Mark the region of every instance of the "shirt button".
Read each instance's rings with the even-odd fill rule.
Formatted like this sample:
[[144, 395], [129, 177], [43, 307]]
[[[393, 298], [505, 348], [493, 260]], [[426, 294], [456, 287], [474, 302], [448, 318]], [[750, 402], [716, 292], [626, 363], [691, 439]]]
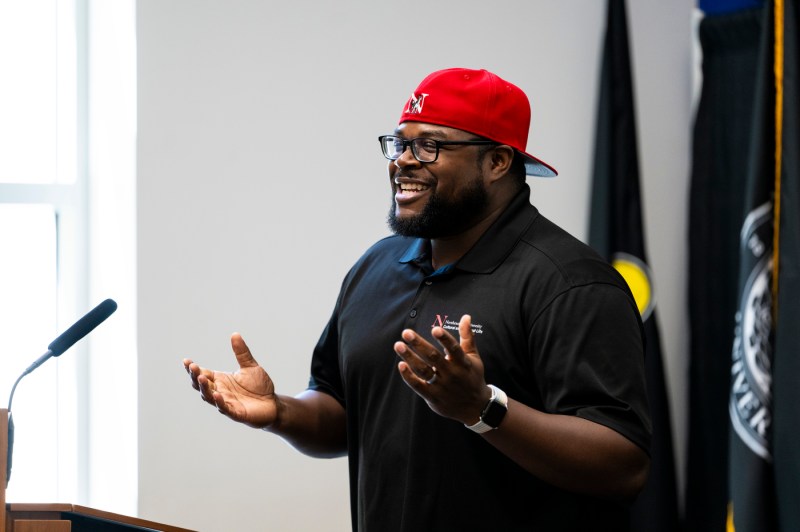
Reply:
[[432, 285], [432, 281], [428, 280], [429, 281], [425, 281], [425, 285], [429, 285], [428, 286]]
[[416, 309], [412, 309], [410, 312], [410, 317], [415, 318], [417, 314], [417, 310]]

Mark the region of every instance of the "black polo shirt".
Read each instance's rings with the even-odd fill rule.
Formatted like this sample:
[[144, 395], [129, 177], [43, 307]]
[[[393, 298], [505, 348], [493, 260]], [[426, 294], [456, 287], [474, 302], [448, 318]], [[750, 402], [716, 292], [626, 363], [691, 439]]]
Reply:
[[404, 328], [412, 328], [430, 340], [430, 329], [439, 324], [457, 336], [457, 323], [462, 315], [471, 314], [476, 343], [485, 367], [485, 381], [503, 389], [511, 398], [545, 412], [579, 416], [609, 426], [648, 451], [650, 426], [645, 392], [641, 324], [635, 303], [622, 277], [588, 247], [546, 219], [529, 202], [530, 189], [526, 186], [471, 250], [456, 263], [433, 272], [428, 240], [392, 236], [379, 241], [361, 257], [345, 278], [331, 319], [323, 333], [313, 355], [309, 388], [333, 395], [346, 408], [353, 528], [360, 531], [485, 530], [626, 530], [628, 509], [615, 504], [555, 488], [528, 473], [460, 423], [435, 414], [403, 381], [397, 369], [398, 358], [392, 348]]

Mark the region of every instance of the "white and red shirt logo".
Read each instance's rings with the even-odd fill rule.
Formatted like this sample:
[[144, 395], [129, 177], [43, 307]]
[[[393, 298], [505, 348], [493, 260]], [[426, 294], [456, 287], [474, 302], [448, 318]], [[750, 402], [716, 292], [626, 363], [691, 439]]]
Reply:
[[[431, 328], [436, 327], [441, 327], [444, 329], [457, 332], [458, 328], [459, 322], [448, 318], [448, 315], [436, 314], [434, 321], [431, 326]], [[474, 335], [479, 335], [484, 333], [484, 327], [480, 324], [472, 323], [472, 331]]]

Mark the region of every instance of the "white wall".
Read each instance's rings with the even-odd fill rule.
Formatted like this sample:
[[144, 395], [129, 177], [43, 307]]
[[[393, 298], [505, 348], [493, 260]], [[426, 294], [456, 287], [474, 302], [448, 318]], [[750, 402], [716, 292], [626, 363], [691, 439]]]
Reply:
[[[298, 530], [349, 530], [348, 482], [345, 459], [326, 461], [303, 457], [276, 437], [229, 422], [198, 398], [180, 364], [185, 355], [216, 369], [236, 368], [227, 337], [239, 330], [260, 362], [271, 372], [280, 393], [296, 394], [306, 386], [311, 351], [331, 311], [343, 274], [368, 245], [388, 232], [384, 222], [391, 196], [376, 136], [393, 130], [406, 98], [425, 74], [436, 69], [455, 66], [490, 69], [525, 89], [533, 104], [533, 125], [528, 149], [557, 167], [561, 175], [554, 180], [530, 179], [535, 203], [548, 216], [581, 238], [585, 237], [595, 116], [596, 86], [606, 3], [590, 0], [562, 2], [450, 0], [404, 4], [372, 1], [138, 0], [138, 172], [139, 516], [205, 531]], [[683, 447], [686, 384], [685, 245], [690, 123], [692, 1], [629, 1], [648, 245], [659, 298], [659, 316], [674, 403], [676, 443]]]

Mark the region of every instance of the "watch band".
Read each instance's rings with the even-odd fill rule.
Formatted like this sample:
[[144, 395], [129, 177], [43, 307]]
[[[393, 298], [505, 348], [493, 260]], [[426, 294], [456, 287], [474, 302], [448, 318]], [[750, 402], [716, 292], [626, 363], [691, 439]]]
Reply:
[[495, 386], [491, 384], [487, 386], [491, 389], [491, 396], [486, 406], [482, 411], [478, 422], [472, 425], [464, 425], [469, 429], [477, 433], [481, 434], [497, 428], [507, 412], [508, 406], [508, 399], [506, 393]]

